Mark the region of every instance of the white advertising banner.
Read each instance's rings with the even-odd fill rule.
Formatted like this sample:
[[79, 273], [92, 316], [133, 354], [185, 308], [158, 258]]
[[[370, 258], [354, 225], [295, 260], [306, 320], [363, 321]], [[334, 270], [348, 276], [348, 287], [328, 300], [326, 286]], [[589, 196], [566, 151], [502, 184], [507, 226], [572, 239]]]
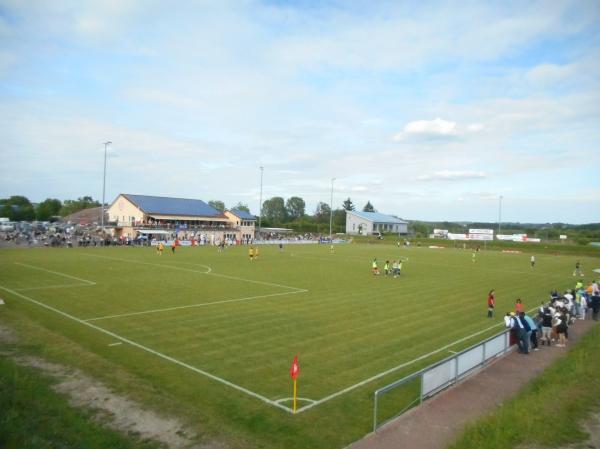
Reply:
[[493, 229], [469, 229], [469, 234], [492, 234], [492, 236], [494, 232]]
[[559, 235], [559, 239], [564, 240], [568, 239], [567, 238], [567, 235]]
[[468, 240], [468, 236], [465, 234], [460, 234], [449, 233], [448, 232], [447, 237], [449, 240]]
[[468, 234], [468, 240], [487, 241], [492, 241], [494, 238], [493, 234], [477, 234], [472, 233]]

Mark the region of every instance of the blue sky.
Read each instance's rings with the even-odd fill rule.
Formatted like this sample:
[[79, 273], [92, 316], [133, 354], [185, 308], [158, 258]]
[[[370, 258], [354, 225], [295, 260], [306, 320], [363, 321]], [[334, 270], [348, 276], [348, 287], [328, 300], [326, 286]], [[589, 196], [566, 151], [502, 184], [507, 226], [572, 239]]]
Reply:
[[0, 198], [21, 193], [38, 202], [48, 197], [67, 199], [85, 195], [102, 198], [103, 141], [113, 141], [108, 160], [107, 202], [121, 192], [220, 200], [230, 207], [242, 201], [255, 213], [259, 211], [260, 166], [264, 167], [263, 200], [275, 196], [304, 198], [311, 214], [319, 201], [329, 202], [332, 177], [335, 207], [349, 196], [359, 209], [369, 200], [378, 211], [409, 219], [497, 221], [500, 195], [503, 199], [502, 221], [587, 223], [600, 221], [600, 178], [598, 174], [600, 131], [600, 5], [597, 1], [485, 2], [337, 2], [287, 1], [183, 2], [175, 6], [164, 2], [120, 0], [53, 2], [0, 0]]

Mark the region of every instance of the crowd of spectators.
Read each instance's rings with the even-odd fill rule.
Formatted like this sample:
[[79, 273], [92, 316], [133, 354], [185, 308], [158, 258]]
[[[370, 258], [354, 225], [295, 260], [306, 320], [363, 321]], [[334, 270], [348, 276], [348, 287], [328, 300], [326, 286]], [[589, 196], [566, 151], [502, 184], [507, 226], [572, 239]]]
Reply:
[[507, 313], [505, 317], [505, 326], [510, 329], [511, 344], [517, 344], [520, 353], [529, 354], [531, 347], [535, 351], [539, 350], [539, 345], [562, 347], [566, 347], [569, 337], [569, 328], [575, 324], [577, 320], [592, 319], [598, 321], [600, 313], [600, 288], [598, 282], [594, 280], [585, 285], [579, 280], [573, 289], [568, 290], [561, 294], [555, 289], [551, 291], [549, 301], [541, 303], [534, 319], [523, 311], [522, 301], [518, 299], [515, 305], [515, 311]]

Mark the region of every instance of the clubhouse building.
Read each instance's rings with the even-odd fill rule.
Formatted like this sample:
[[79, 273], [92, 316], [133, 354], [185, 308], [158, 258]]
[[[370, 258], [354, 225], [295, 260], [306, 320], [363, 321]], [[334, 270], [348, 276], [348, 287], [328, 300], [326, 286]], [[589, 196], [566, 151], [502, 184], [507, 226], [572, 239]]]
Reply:
[[408, 222], [402, 220], [396, 217], [374, 212], [347, 211], [346, 212], [346, 234], [353, 235], [368, 235], [387, 234], [404, 235], [408, 233]]
[[115, 237], [126, 236], [132, 238], [145, 237], [151, 239], [163, 240], [175, 236], [180, 239], [192, 239], [208, 243], [226, 240], [231, 240], [247, 242], [255, 238], [256, 217], [247, 212], [234, 209], [222, 211], [217, 210], [201, 200], [127, 194], [120, 194], [107, 209], [108, 225], [112, 229]]

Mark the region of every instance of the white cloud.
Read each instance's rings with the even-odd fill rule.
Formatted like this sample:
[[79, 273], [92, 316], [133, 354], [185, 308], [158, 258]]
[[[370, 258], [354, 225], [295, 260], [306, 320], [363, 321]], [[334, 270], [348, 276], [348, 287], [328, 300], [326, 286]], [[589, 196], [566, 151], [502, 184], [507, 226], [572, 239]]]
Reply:
[[410, 122], [405, 125], [402, 132], [398, 133], [394, 136], [394, 140], [399, 141], [411, 136], [424, 137], [453, 137], [458, 135], [457, 123], [455, 122], [444, 120], [440, 118], [437, 118], [432, 120], [419, 120]]
[[467, 125], [466, 129], [468, 132], [472, 132], [474, 133], [482, 131], [485, 127], [483, 124], [479, 123], [475, 123], [473, 124]]
[[480, 171], [455, 171], [443, 170], [441, 171], [437, 171], [431, 174], [426, 174], [417, 176], [417, 181], [461, 181], [473, 179], [481, 179], [488, 178], [486, 172]]

